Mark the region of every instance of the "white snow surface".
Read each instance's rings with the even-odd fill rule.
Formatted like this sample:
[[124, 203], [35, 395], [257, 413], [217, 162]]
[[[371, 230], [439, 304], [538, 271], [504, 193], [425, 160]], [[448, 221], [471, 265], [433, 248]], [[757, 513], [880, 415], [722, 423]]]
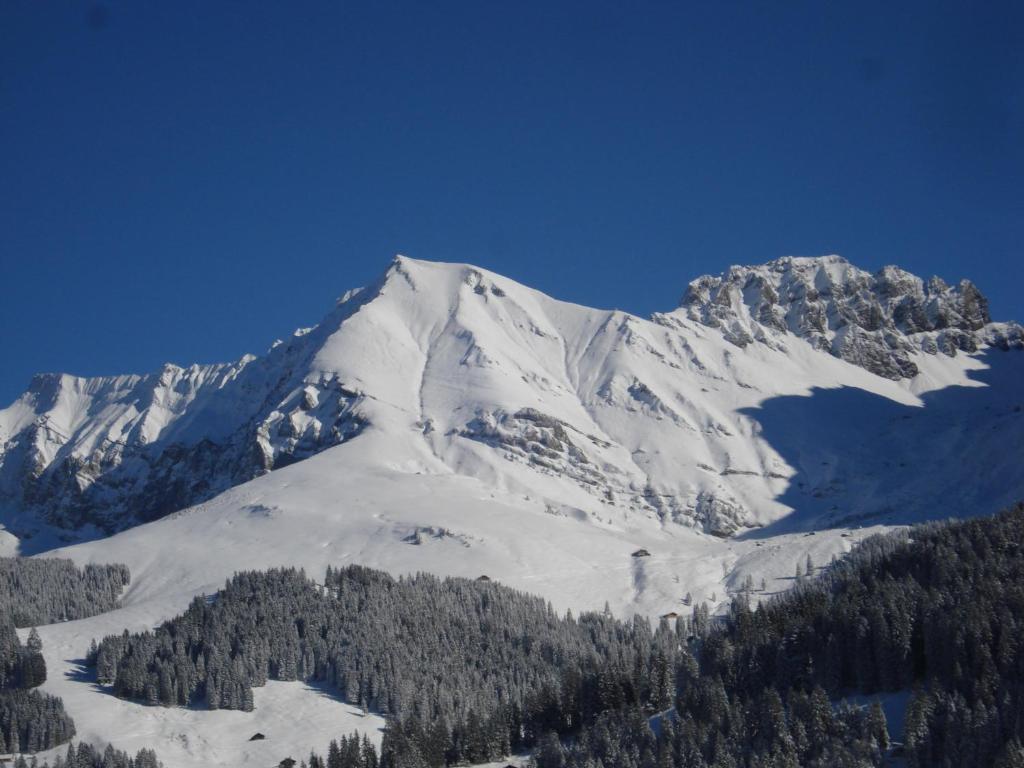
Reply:
[[[957, 427], [977, 416], [963, 387], [982, 386], [988, 358], [1015, 358], [984, 346], [976, 355], [899, 350], [919, 371], [913, 378], [889, 381], [819, 349], [797, 334], [774, 329], [762, 341], [737, 346], [734, 330], [706, 325], [682, 310], [647, 321], [622, 312], [597, 310], [560, 302], [497, 275], [469, 266], [424, 262], [398, 257], [376, 285], [347, 295], [318, 327], [298, 331], [262, 358], [245, 357], [234, 365], [166, 367], [156, 375], [84, 379], [61, 375], [38, 376], [25, 396], [0, 414], [0, 518], [13, 533], [31, 532], [33, 510], [63, 524], [62, 536], [96, 536], [93, 524], [115, 530], [156, 516], [179, 498], [200, 500], [268, 471], [372, 432], [386, 436], [373, 463], [378, 469], [471, 476], [499, 490], [531, 497], [560, 512], [615, 524], [644, 517], [723, 535], [777, 521], [799, 505], [783, 497], [797, 479], [812, 499], [830, 498], [833, 504], [800, 503], [800, 514], [840, 511], [844, 517], [873, 518], [887, 513], [892, 501], [869, 484], [898, 474], [929, 517], [936, 499], [952, 515], [968, 500], [948, 476], [850, 464], [855, 476], [842, 478], [803, 466], [791, 451], [821, 448], [814, 430], [824, 416], [833, 423], [829, 436], [844, 441], [844, 428], [882, 430], [934, 395], [933, 412], [953, 411]], [[1011, 500], [1018, 487], [987, 492], [995, 504]], [[50, 546], [43, 527], [28, 553]], [[850, 268], [849, 279], [859, 286], [867, 274]], [[835, 265], [835, 257], [821, 258], [822, 275]], [[844, 421], [843, 410], [870, 412]], [[760, 272], [733, 268], [729, 278]], [[834, 405], [829, 390], [847, 393]], [[814, 259], [797, 261], [806, 273]], [[790, 400], [814, 394], [803, 404]]]
[[[152, 745], [169, 767], [254, 764], [273, 753], [245, 753], [251, 732], [290, 733], [290, 741], [259, 743], [269, 749], [284, 745], [295, 758], [368, 721], [317, 691], [283, 682], [257, 693], [255, 714], [155, 709], [120, 701], [80, 678], [74, 668], [92, 637], [153, 625], [182, 611], [195, 595], [214, 593], [235, 571], [293, 564], [319, 580], [327, 565], [362, 564], [399, 574], [419, 571], [493, 579], [548, 598], [558, 609], [599, 609], [607, 602], [618, 615], [686, 612], [684, 594], [722, 606], [749, 573], [771, 593], [787, 588], [808, 554], [821, 566], [871, 532], [924, 519], [989, 512], [1024, 496], [1024, 481], [1017, 470], [1024, 445], [1024, 354], [983, 348], [974, 354], [914, 356], [919, 374], [904, 380], [884, 379], [789, 334], [738, 347], [716, 329], [676, 312], [670, 322], [563, 303], [480, 268], [397, 258], [378, 283], [345, 298], [321, 325], [277, 346], [266, 357], [224, 366], [166, 368], [158, 377], [46, 378], [0, 415], [0, 446], [44, 419], [49, 430], [32, 431], [42, 461], [70, 452], [89, 458], [108, 440], [187, 443], [238, 433], [239, 422], [258, 416], [259, 449], [273, 458], [307, 440], [301, 461], [265, 473], [157, 521], [42, 554], [86, 562], [124, 562], [133, 576], [120, 610], [91, 619], [40, 628], [51, 677], [44, 688], [63, 697], [83, 736], [130, 749]], [[361, 426], [330, 444], [319, 440], [339, 418]], [[294, 712], [309, 713], [307, 729], [279, 726]], [[270, 407], [253, 405], [270, 391], [281, 397]], [[138, 399], [140, 386], [154, 392], [150, 401]]]

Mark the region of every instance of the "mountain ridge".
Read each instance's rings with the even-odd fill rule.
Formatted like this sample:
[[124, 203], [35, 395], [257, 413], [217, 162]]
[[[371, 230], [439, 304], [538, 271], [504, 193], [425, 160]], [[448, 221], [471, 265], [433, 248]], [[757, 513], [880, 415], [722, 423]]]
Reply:
[[374, 284], [345, 293], [321, 323], [274, 344], [262, 358], [248, 355], [233, 363], [183, 368], [169, 364], [151, 375], [87, 378], [43, 373], [14, 405], [0, 412], [0, 505], [8, 528], [29, 530], [39, 521], [60, 527], [109, 533], [189, 506], [268, 472], [339, 445], [372, 428], [422, 441], [429, 450], [418, 471], [466, 473], [507, 488], [545, 487], [551, 508], [652, 516], [722, 535], [769, 522], [778, 512], [764, 512], [792, 471], [757, 438], [738, 410], [781, 388], [769, 382], [773, 367], [788, 367], [801, 385], [880, 387], [890, 398], [910, 402], [921, 392], [962, 376], [966, 358], [982, 349], [1022, 347], [1020, 325], [991, 323], [984, 297], [967, 281], [953, 288], [888, 267], [871, 276], [838, 257], [786, 258], [691, 281], [679, 309], [645, 320], [618, 310], [598, 310], [563, 302], [473, 265], [426, 262], [398, 256]]
[[755, 341], [769, 344], [781, 334], [791, 333], [824, 351], [889, 379], [913, 378], [920, 370], [911, 357], [917, 352], [954, 356], [959, 352], [975, 353], [982, 345], [1022, 346], [1024, 335], [1016, 324], [993, 324], [986, 299], [971, 281], [964, 279], [952, 287], [936, 275], [926, 281], [896, 266], [885, 266], [873, 274], [857, 268], [839, 255], [817, 257], [785, 257], [757, 266], [732, 266], [721, 276], [704, 276], [690, 283], [677, 312], [721, 330], [728, 341], [740, 347]]

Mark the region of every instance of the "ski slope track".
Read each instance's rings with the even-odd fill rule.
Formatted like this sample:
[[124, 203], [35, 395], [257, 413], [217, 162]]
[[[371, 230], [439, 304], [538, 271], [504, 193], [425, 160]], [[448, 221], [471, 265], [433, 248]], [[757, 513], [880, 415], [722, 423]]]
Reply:
[[[233, 765], [238, 753], [179, 738], [191, 718], [220, 723], [202, 737], [221, 745], [272, 727], [256, 713], [177, 713], [120, 702], [83, 679], [77, 664], [93, 636], [148, 627], [181, 611], [194, 595], [215, 592], [234, 571], [294, 564], [318, 579], [327, 565], [359, 563], [399, 574], [418, 571], [495, 579], [547, 598], [559, 609], [600, 609], [607, 601], [617, 614], [684, 612], [684, 595], [722, 605], [749, 574], [769, 594], [790, 586], [797, 561], [824, 564], [872, 532], [927, 519], [992, 512], [1024, 496], [1019, 466], [1024, 450], [1024, 333], [1018, 324], [992, 322], [983, 295], [971, 284], [924, 280], [892, 267], [872, 274], [829, 256], [784, 259], [693, 281], [677, 309], [646, 319], [564, 303], [480, 268], [396, 258], [376, 284], [346, 294], [320, 324], [235, 363], [185, 368], [168, 365], [155, 374], [86, 379], [55, 374], [37, 376], [26, 393], [0, 415], [0, 545], [6, 552], [128, 564], [133, 578], [118, 612], [41, 629], [51, 677], [45, 688], [63, 697], [81, 732], [93, 740], [104, 734], [122, 748], [155, 747], [168, 766]], [[296, 706], [327, 707], [321, 693], [290, 691]], [[278, 750], [309, 752], [304, 730]]]

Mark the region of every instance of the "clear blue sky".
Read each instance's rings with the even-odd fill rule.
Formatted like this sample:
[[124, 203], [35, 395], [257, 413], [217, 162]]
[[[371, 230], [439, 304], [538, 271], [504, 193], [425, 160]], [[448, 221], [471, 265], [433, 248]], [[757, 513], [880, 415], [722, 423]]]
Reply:
[[37, 370], [92, 374], [151, 371], [162, 363], [234, 359], [323, 316], [339, 293], [375, 278], [397, 251], [419, 258], [474, 262], [565, 299], [644, 314], [674, 306], [687, 281], [702, 273], [790, 254], [839, 253], [869, 269], [893, 262], [920, 273], [973, 278], [990, 297], [995, 316], [1022, 320], [1024, 205], [1024, 60], [1020, 45], [1024, 3], [581, 2], [112, 2], [101, 4], [5, 0], [0, 15], [0, 402], [11, 402]]

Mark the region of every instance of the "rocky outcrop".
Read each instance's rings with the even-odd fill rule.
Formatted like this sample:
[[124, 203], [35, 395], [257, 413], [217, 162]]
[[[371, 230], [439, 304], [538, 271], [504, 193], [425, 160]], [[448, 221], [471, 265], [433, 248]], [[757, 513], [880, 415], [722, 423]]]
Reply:
[[[89, 524], [108, 533], [139, 522], [146, 522], [207, 499], [231, 487], [356, 436], [365, 424], [356, 410], [358, 396], [344, 393], [336, 383], [328, 382], [322, 387], [304, 387], [266, 414], [256, 413], [229, 435], [215, 439], [173, 434], [166, 439], [116, 441], [107, 434], [89, 446], [83, 439], [68, 440], [48, 426], [49, 418], [45, 415], [5, 443], [0, 473], [6, 503], [36, 513], [46, 522], [72, 530]], [[309, 408], [310, 399], [320, 401], [316, 407]]]
[[992, 325], [987, 301], [974, 284], [965, 279], [952, 287], [936, 276], [927, 281], [896, 267], [886, 267], [873, 274], [858, 269], [837, 255], [815, 258], [785, 257], [760, 266], [734, 266], [721, 276], [704, 276], [690, 283], [677, 313], [720, 330], [726, 339], [740, 348], [758, 342], [773, 345], [784, 345], [786, 334], [794, 334], [813, 346], [883, 377], [896, 380], [914, 377], [920, 370], [915, 361], [920, 354], [955, 356], [958, 352], [973, 352], [986, 343], [1008, 348], [1022, 346], [1021, 326], [1010, 324]]
[[[509, 460], [524, 462], [536, 469], [569, 478], [595, 494], [608, 492], [607, 478], [594, 464], [569, 433], [573, 429], [560, 420], [531, 408], [526, 408], [513, 413], [481, 413], [467, 423], [460, 432], [460, 436], [482, 442], [502, 451]], [[577, 434], [576, 439], [589, 439]]]
[[185, 368], [168, 364], [153, 375], [87, 378], [56, 374], [37, 375], [26, 393], [0, 417], [0, 509], [67, 529], [92, 527], [106, 533], [155, 519], [207, 499], [231, 487], [357, 436], [367, 423], [358, 408], [363, 396], [330, 375], [310, 373], [310, 360], [322, 341], [303, 329], [286, 342], [277, 342], [263, 359], [247, 356], [236, 363]]

